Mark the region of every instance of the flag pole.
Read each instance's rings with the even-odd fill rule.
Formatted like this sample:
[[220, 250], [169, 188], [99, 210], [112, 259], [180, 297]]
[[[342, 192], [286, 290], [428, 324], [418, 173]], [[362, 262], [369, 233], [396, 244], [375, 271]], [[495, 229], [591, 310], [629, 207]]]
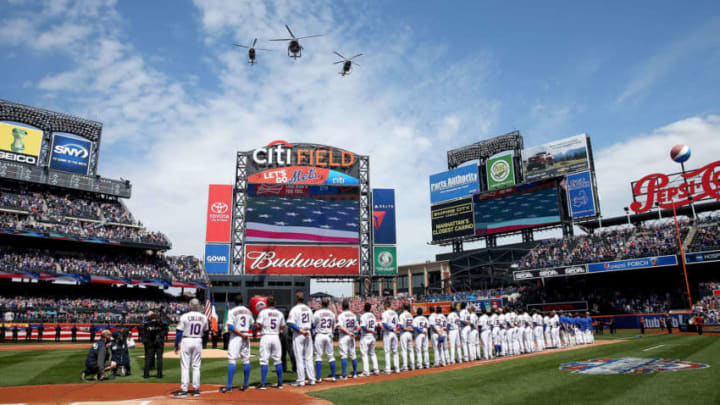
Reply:
[[678, 240], [678, 247], [680, 251], [680, 254], [683, 271], [685, 281], [685, 285], [687, 290], [689, 306], [689, 309], [692, 310], [692, 301], [688, 278], [683, 246], [680, 233], [675, 201], [672, 205], [676, 231], [677, 236]]

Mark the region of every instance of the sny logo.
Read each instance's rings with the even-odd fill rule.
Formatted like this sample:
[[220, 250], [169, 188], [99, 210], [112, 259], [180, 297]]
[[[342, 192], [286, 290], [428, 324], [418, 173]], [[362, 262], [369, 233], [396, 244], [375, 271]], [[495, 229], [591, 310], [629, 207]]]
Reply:
[[66, 145], [56, 145], [54, 148], [54, 152], [58, 154], [65, 155], [71, 157], [83, 159], [87, 158], [89, 154], [88, 150], [86, 148], [76, 144], [68, 144]]

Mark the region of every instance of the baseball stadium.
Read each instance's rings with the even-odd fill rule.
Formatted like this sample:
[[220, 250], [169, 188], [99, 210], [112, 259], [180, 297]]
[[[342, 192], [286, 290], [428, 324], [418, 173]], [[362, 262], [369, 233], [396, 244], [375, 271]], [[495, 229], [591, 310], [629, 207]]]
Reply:
[[[121, 59], [134, 45], [114, 44], [123, 26], [143, 19], [126, 4], [45, 4], [41, 7], [13, 2], [9, 16], [51, 24], [59, 16], [106, 39], [76, 76], [43, 77], [38, 95], [25, 97], [13, 86], [0, 102], [0, 404], [164, 404], [168, 403], [405, 404], [460, 402], [472, 404], [720, 404], [720, 168], [718, 115], [698, 119], [683, 133], [677, 123], [635, 145], [628, 136], [611, 145], [594, 124], [546, 129], [537, 114], [519, 131], [511, 120], [472, 136], [446, 136], [432, 124], [430, 140], [396, 128], [376, 139], [348, 129], [385, 116], [364, 111], [340, 121], [324, 117], [348, 110], [326, 97], [297, 94], [328, 86], [357, 96], [355, 86], [387, 86], [387, 97], [400, 89], [357, 77], [381, 74], [372, 64], [382, 60], [361, 52], [349, 59], [333, 49], [339, 68], [330, 82], [318, 79], [319, 50], [337, 45], [331, 25], [354, 8], [334, 4], [290, 6], [300, 17], [269, 35], [220, 55], [224, 91], [198, 90], [197, 95], [216, 95], [219, 110], [192, 107], [188, 100], [172, 105], [163, 100], [208, 84], [196, 76], [147, 100], [155, 84], [169, 82], [159, 57], [124, 65]], [[193, 12], [206, 39], [187, 47], [216, 45], [231, 32], [235, 41], [248, 14], [278, 22], [283, 4], [262, 2], [239, 11], [195, 1]], [[222, 94], [256, 93], [254, 79], [276, 93], [236, 119]], [[97, 40], [83, 30], [62, 24], [51, 41], [40, 25], [31, 35], [52, 45], [79, 36], [89, 48]], [[285, 81], [300, 64], [313, 79], [294, 90], [282, 90], [269, 79]], [[423, 111], [415, 102], [405, 97], [399, 105], [422, 112], [403, 120], [431, 122], [445, 102]], [[43, 52], [43, 47], [9, 35], [0, 46]], [[461, 73], [452, 67], [436, 84], [450, 88]], [[641, 156], [638, 165], [614, 160], [628, 150]], [[125, 69], [148, 69], [115, 82], [109, 76]], [[35, 68], [11, 76], [30, 87]], [[314, 117], [287, 118], [270, 111], [277, 108]], [[115, 69], [87, 74], [110, 58]], [[716, 23], [711, 24], [692, 39], [711, 37]], [[382, 109], [388, 101], [370, 97], [364, 103]], [[57, 99], [57, 94], [83, 94], [73, 102]], [[251, 80], [227, 77], [230, 72], [257, 75]], [[304, 109], [307, 98], [319, 100], [321, 107]], [[174, 149], [190, 133], [189, 148]], [[259, 119], [266, 120], [261, 131], [250, 131]], [[174, 28], [172, 36], [183, 37], [186, 28]], [[282, 61], [294, 67], [265, 67]], [[361, 71], [354, 58], [365, 55]], [[355, 35], [366, 31], [342, 25]], [[152, 41], [152, 33], [133, 33]], [[137, 91], [125, 92], [137, 80]]]

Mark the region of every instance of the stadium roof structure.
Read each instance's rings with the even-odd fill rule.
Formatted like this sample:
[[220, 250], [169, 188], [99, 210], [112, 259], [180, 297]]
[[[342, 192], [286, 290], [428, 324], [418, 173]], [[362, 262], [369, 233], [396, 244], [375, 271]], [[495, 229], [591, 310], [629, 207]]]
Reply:
[[[605, 227], [621, 225], [628, 223], [628, 215], [606, 218], [593, 218], [593, 219], [574, 223], [584, 231], [589, 233], [601, 227]], [[629, 214], [629, 220], [632, 224], [636, 224], [661, 218], [671, 218], [673, 215], [673, 209], [663, 209], [661, 210], [650, 211], [639, 214]], [[695, 204], [694, 209], [696, 214], [712, 211], [720, 210], [720, 201], [710, 201], [712, 202], [699, 203]], [[678, 215], [684, 215], [690, 217], [693, 215], [692, 208], [687, 204], [676, 209]]]
[[100, 141], [102, 129], [102, 123], [44, 109], [0, 99], [0, 120], [5, 120], [18, 122], [28, 124], [49, 132], [64, 132], [74, 134], [99, 143]]

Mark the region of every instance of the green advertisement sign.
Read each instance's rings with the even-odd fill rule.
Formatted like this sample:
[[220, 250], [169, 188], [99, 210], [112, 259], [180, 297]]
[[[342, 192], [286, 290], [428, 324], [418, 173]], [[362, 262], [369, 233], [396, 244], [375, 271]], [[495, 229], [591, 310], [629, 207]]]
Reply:
[[396, 246], [374, 246], [374, 275], [397, 275], [398, 270], [396, 256]]
[[488, 158], [487, 165], [488, 190], [496, 190], [512, 186], [515, 184], [514, 177], [514, 169], [512, 155], [507, 154], [505, 155]]

